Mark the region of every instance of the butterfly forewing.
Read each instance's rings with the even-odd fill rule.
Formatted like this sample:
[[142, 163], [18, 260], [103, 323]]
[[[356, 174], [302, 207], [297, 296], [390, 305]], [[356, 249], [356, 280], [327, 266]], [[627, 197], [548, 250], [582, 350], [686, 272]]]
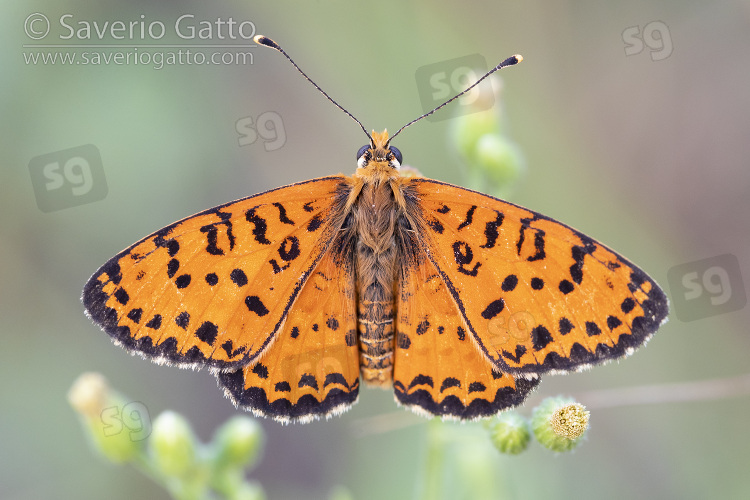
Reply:
[[581, 233], [542, 215], [486, 195], [429, 179], [414, 179], [410, 183], [418, 198], [423, 226], [416, 233], [429, 258], [435, 266], [478, 348], [498, 370], [518, 375], [573, 370], [626, 355], [649, 339], [665, 319], [668, 311], [666, 296], [654, 281], [627, 260]]
[[118, 254], [98, 270], [84, 287], [83, 300], [88, 314], [115, 340], [128, 349], [159, 361], [184, 365], [202, 364], [222, 369], [241, 366], [255, 360], [274, 340], [297, 296], [337, 233], [332, 223], [344, 177], [328, 177], [291, 185], [210, 209], [173, 224], [149, 236]]

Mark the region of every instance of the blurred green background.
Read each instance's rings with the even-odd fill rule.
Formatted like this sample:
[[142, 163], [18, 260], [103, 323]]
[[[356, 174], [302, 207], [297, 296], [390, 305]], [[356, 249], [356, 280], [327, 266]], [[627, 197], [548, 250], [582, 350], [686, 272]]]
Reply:
[[[166, 493], [130, 467], [113, 466], [93, 454], [66, 399], [67, 388], [82, 371], [100, 371], [117, 389], [147, 407], [152, 417], [168, 408], [184, 413], [204, 440], [235, 411], [210, 374], [157, 366], [120, 350], [84, 316], [79, 295], [91, 272], [121, 249], [162, 226], [206, 208], [292, 182], [355, 169], [355, 151], [366, 142], [362, 131], [307, 84], [275, 51], [251, 47], [252, 65], [65, 65], [26, 62], [32, 53], [133, 52], [133, 44], [239, 44], [243, 40], [184, 40], [174, 36], [173, 23], [185, 13], [197, 20], [251, 20], [258, 32], [278, 40], [313, 79], [369, 128], [393, 130], [422, 113], [416, 71], [423, 66], [479, 53], [491, 66], [518, 52], [525, 62], [503, 72], [503, 109], [508, 133], [525, 154], [528, 170], [510, 200], [566, 222], [614, 248], [646, 269], [665, 289], [674, 303], [684, 291], [666, 277], [672, 267], [727, 254], [736, 255], [740, 268], [728, 268], [735, 299], [750, 276], [750, 91], [750, 2], [453, 2], [235, 1], [105, 2], [4, 0], [0, 5], [0, 282], [0, 498], [7, 499], [168, 498]], [[750, 400], [742, 395], [721, 399], [593, 409], [587, 442], [574, 453], [557, 457], [536, 445], [519, 457], [500, 456], [482, 436], [480, 424], [449, 424], [467, 440], [452, 456], [457, 461], [469, 450], [496, 473], [495, 498], [750, 498]], [[426, 421], [397, 408], [389, 392], [365, 389], [355, 409], [333, 420], [285, 427], [263, 419], [268, 438], [264, 460], [250, 475], [264, 486], [270, 498], [325, 498], [335, 485], [345, 485], [356, 499], [413, 498], [425, 460]], [[685, 322], [675, 313], [645, 349], [626, 360], [580, 374], [546, 377], [522, 414], [543, 396], [730, 377], [748, 372], [750, 309], [740, 302], [735, 312], [707, 309], [702, 318]], [[91, 143], [100, 151], [108, 189], [105, 199], [42, 213], [29, 174], [32, 158]], [[424, 121], [400, 135], [397, 145], [407, 161], [427, 176], [461, 185], [465, 172], [449, 145], [450, 120]], [[168, 30], [163, 40], [66, 40], [58, 19], [66, 13], [70, 22], [162, 21]], [[242, 146], [237, 123], [270, 111], [281, 119], [287, 140], [276, 150], [261, 138]], [[44, 14], [53, 25], [45, 39], [32, 40], [24, 30], [24, 22], [34, 13]], [[38, 48], [25, 44], [113, 44], [115, 48]]]

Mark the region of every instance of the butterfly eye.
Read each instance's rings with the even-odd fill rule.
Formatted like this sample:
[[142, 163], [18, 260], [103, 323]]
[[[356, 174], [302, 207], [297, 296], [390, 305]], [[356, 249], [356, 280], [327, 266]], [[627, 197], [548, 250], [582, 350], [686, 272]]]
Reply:
[[358, 161], [368, 149], [370, 149], [370, 145], [365, 145], [358, 149], [358, 151], [356, 157]]
[[389, 146], [389, 150], [394, 154], [395, 158], [399, 164], [399, 165], [402, 164], [403, 160], [402, 158], [402, 154], [399, 149], [393, 146]]
[[368, 164], [372, 157], [370, 152], [371, 146], [363, 146], [358, 152], [358, 157], [357, 164], [359, 168], [364, 168]]

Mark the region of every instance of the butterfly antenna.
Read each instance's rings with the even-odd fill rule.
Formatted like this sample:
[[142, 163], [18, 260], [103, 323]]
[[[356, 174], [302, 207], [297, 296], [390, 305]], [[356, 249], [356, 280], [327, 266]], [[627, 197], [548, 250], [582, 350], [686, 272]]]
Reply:
[[261, 35], [256, 35], [254, 38], [255, 43], [275, 49], [288, 59], [291, 64], [300, 72], [305, 79], [309, 82], [331, 102], [357, 123], [368, 137], [372, 144], [372, 138], [360, 121], [333, 99], [313, 81], [310, 77], [306, 75], [292, 59], [278, 44], [268, 37]]
[[407, 124], [403, 126], [395, 133], [390, 137], [388, 143], [402, 131], [406, 128], [418, 121], [431, 115], [448, 104], [464, 95], [492, 74], [500, 69], [517, 64], [523, 60], [522, 56], [517, 54], [510, 57], [505, 60], [486, 73], [485, 75], [480, 78], [473, 84], [455, 96], [441, 104], [432, 110], [407, 123]]

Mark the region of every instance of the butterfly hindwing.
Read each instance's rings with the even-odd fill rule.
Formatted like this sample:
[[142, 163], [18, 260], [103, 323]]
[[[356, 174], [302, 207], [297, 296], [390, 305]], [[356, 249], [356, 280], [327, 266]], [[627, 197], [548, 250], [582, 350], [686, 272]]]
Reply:
[[342, 255], [333, 250], [324, 256], [296, 299], [280, 333], [257, 363], [253, 363], [235, 371], [216, 374], [219, 382], [236, 405], [283, 422], [297, 421], [304, 422], [320, 416], [340, 414], [357, 401], [359, 385], [359, 358], [356, 333], [357, 326], [355, 276], [351, 255]]
[[480, 352], [439, 273], [427, 258], [406, 260], [402, 265], [403, 270], [399, 288], [394, 367], [394, 387], [396, 399], [402, 404], [422, 413], [465, 420], [494, 415], [505, 409], [521, 404], [529, 392], [539, 383], [540, 379], [516, 379], [508, 373], [502, 373]]
[[115, 340], [129, 350], [155, 360], [185, 366], [206, 365], [220, 369], [239, 367], [255, 360], [271, 343], [282, 326], [300, 290], [319, 262], [337, 232], [331, 223], [345, 178], [334, 176], [291, 185], [216, 207], [175, 223], [143, 239], [112, 258], [93, 275], [85, 286], [82, 299], [89, 316]]
[[412, 179], [410, 185], [420, 203], [422, 226], [417, 232], [421, 245], [439, 273], [479, 349], [499, 370], [517, 375], [574, 370], [626, 355], [649, 339], [666, 318], [668, 307], [666, 296], [656, 283], [631, 263], [606, 247], [575, 230], [540, 214], [486, 195], [429, 179]]

